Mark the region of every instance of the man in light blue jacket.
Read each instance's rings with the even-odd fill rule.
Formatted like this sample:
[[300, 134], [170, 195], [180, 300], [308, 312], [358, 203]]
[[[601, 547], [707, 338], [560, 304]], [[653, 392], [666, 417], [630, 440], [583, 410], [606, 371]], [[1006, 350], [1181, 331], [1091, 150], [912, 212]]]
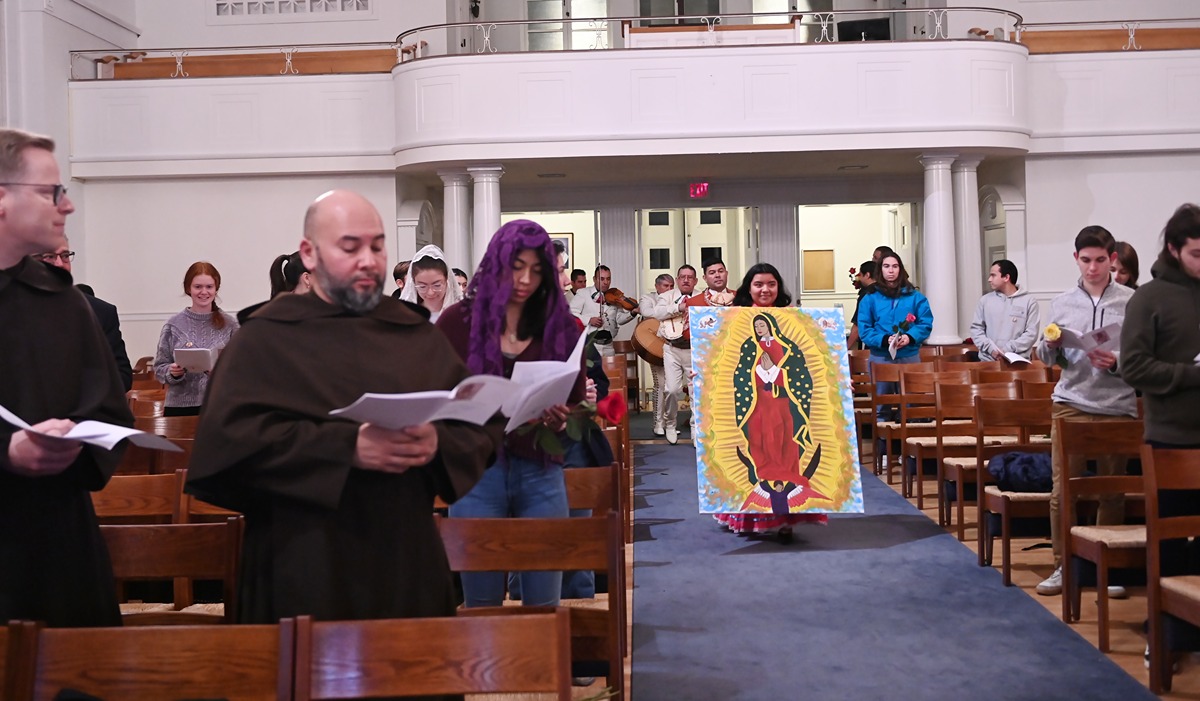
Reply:
[[[1108, 421], [1138, 416], [1134, 391], [1119, 375], [1117, 352], [1097, 348], [1089, 352], [1076, 348], [1065, 348], [1060, 341], [1049, 341], [1043, 338], [1037, 346], [1039, 357], [1048, 365], [1054, 364], [1061, 352], [1066, 365], [1052, 395], [1053, 402], [1052, 417], [1079, 421]], [[1133, 293], [1131, 289], [1111, 281], [1111, 267], [1115, 253], [1115, 239], [1101, 226], [1088, 226], [1075, 239], [1075, 259], [1081, 275], [1077, 285], [1051, 300], [1049, 323], [1083, 334], [1116, 322], [1124, 323], [1126, 305]], [[1059, 513], [1064, 466], [1069, 463], [1069, 477], [1082, 476], [1085, 467], [1078, 458], [1067, 459], [1052, 431], [1052, 465], [1053, 485], [1050, 502], [1052, 542], [1057, 569], [1035, 588], [1040, 595], [1061, 594], [1061, 553], [1063, 533], [1059, 527]], [[1118, 499], [1100, 499], [1097, 525], [1117, 525], [1123, 520], [1123, 502]], [[1111, 457], [1097, 461], [1097, 475], [1109, 475], [1122, 473], [1125, 460]], [[1119, 598], [1125, 595], [1123, 587], [1109, 587], [1109, 597]]]
[[992, 290], [980, 299], [970, 328], [971, 338], [978, 348], [981, 361], [991, 361], [1000, 359], [1011, 353], [1028, 360], [1039, 333], [1040, 312], [1037, 301], [1017, 286], [1018, 270], [1010, 260], [1002, 259], [994, 262], [990, 268], [988, 283]]

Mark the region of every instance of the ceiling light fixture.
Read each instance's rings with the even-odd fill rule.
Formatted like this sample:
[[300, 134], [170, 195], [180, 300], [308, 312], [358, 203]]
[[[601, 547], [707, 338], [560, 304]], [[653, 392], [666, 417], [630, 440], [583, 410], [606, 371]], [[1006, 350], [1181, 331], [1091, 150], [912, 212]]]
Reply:
[[868, 166], [859, 164], [860, 165], [847, 165], [839, 166], [837, 170], [840, 171], [853, 171], [864, 170], [868, 168]]
[[539, 178], [553, 179], [556, 178], [563, 178], [567, 177], [565, 173], [540, 173], [536, 175]]

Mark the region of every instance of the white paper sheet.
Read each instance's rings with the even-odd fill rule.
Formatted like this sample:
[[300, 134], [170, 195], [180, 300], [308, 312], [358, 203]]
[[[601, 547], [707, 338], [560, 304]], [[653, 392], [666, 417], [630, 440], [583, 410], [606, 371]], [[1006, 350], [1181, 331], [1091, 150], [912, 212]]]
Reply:
[[1081, 332], [1060, 326], [1062, 334], [1061, 343], [1064, 348], [1077, 348], [1089, 352], [1097, 349], [1115, 352], [1119, 350], [1121, 325], [1118, 321], [1097, 329], [1086, 332]]
[[0, 419], [27, 431], [51, 437], [75, 440], [109, 450], [122, 440], [127, 439], [132, 443], [142, 447], [170, 452], [182, 452], [182, 449], [164, 437], [138, 430], [97, 421], [85, 421], [78, 423], [68, 434], [56, 436], [33, 430], [30, 425], [2, 406], [0, 406]]
[[206, 372], [212, 370], [219, 354], [219, 349], [194, 348], [177, 348], [173, 351], [175, 363], [185, 368], [189, 372]]
[[458, 420], [482, 425], [498, 411], [509, 417], [506, 432], [512, 431], [528, 421], [540, 417], [548, 407], [567, 402], [582, 366], [581, 358], [586, 339], [582, 335], [570, 357], [563, 361], [532, 361], [515, 363], [511, 379], [488, 375], [478, 375], [463, 380], [453, 391], [435, 391], [395, 394], [365, 393], [349, 406], [333, 410], [330, 414], [377, 425], [393, 430], [437, 420]]
[[331, 411], [331, 415], [343, 417], [393, 430], [438, 420], [456, 420], [483, 425], [499, 410], [505, 399], [512, 391], [512, 382], [504, 377], [481, 375], [464, 379], [453, 391], [442, 390], [395, 394], [366, 393], [349, 406]]

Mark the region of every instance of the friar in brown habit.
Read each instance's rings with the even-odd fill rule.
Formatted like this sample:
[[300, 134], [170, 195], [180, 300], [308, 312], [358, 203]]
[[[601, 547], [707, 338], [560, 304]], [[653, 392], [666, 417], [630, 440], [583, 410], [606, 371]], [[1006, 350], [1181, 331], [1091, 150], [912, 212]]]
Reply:
[[[85, 419], [132, 426], [133, 422], [114, 360], [89, 304], [72, 284], [71, 274], [28, 256], [65, 247], [65, 220], [75, 210], [62, 185], [51, 139], [18, 130], [0, 129], [0, 404], [43, 433], [60, 436]], [[110, 560], [96, 521], [89, 492], [103, 488], [113, 473], [124, 448], [109, 450], [23, 430], [0, 420], [0, 621], [12, 619], [40, 620], [57, 627], [121, 625]]]
[[331, 410], [348, 405], [365, 392], [396, 393], [451, 389], [469, 373], [442, 334], [410, 305], [382, 295], [386, 262], [385, 236], [379, 213], [366, 199], [352, 192], [334, 191], [318, 197], [306, 214], [300, 254], [316, 280], [312, 293], [280, 295], [253, 314], [223, 352], [210, 380], [189, 472], [187, 490], [201, 499], [245, 513], [246, 529], [240, 590], [240, 621], [261, 624], [300, 614], [331, 620], [454, 615], [452, 576], [432, 514], [435, 494], [451, 503], [471, 489], [489, 463], [501, 437], [501, 422], [484, 427], [446, 420], [395, 431], [328, 415]]

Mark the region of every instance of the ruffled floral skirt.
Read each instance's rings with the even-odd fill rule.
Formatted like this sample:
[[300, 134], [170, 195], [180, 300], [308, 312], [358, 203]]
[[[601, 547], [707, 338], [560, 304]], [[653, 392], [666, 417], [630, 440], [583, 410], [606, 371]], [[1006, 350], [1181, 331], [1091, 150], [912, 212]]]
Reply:
[[789, 514], [783, 515], [743, 513], [722, 513], [714, 515], [714, 519], [731, 531], [738, 534], [757, 533], [766, 533], [799, 524], [813, 524], [826, 525], [829, 517], [825, 514]]

